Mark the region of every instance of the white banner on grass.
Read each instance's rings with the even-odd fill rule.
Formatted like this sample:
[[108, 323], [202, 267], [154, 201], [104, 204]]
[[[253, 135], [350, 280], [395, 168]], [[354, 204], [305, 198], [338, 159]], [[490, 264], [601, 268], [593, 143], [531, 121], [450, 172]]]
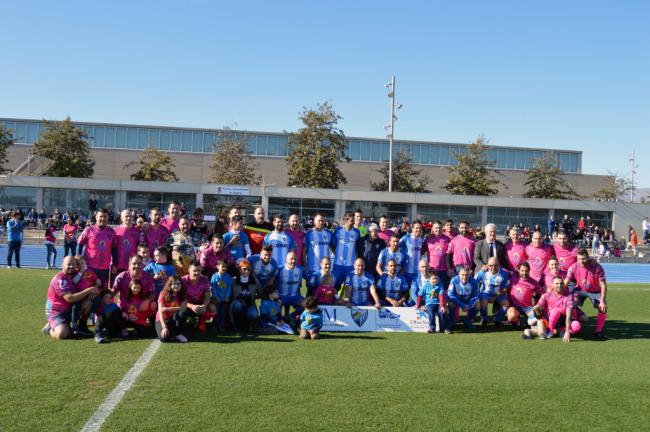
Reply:
[[384, 307], [379, 311], [373, 307], [355, 307], [349, 308], [342, 306], [319, 306], [323, 311], [323, 331], [386, 332], [425, 332], [428, 328], [428, 317], [425, 313], [412, 307]]

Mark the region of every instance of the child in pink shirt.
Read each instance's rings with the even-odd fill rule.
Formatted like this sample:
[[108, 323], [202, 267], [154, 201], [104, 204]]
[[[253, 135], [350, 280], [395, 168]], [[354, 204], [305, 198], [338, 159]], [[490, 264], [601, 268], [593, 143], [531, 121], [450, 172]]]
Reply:
[[322, 277], [320, 285], [316, 288], [315, 297], [318, 304], [325, 305], [333, 305], [338, 301], [334, 284], [333, 277], [330, 275], [326, 275]]

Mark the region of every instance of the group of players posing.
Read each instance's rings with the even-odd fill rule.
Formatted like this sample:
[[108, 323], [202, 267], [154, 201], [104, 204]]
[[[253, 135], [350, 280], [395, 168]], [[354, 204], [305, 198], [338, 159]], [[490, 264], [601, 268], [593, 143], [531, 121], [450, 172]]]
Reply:
[[[90, 333], [86, 325], [91, 314], [95, 319], [95, 340], [101, 343], [109, 336], [129, 336], [129, 330], [144, 336], [154, 329], [161, 340], [187, 341], [188, 326], [222, 332], [229, 324], [242, 331], [272, 332], [287, 322], [300, 329], [302, 338], [316, 338], [322, 325], [322, 313], [317, 305], [419, 307], [429, 315], [429, 332], [450, 333], [463, 312], [465, 328], [470, 331], [478, 314], [482, 317], [482, 325], [527, 322], [523, 338], [561, 336], [568, 342], [587, 319], [579, 307], [588, 298], [597, 310], [596, 337], [604, 338], [607, 285], [602, 267], [569, 242], [561, 231], [550, 245], [545, 244], [541, 232], [534, 232], [530, 244], [524, 244], [517, 229], [513, 228], [505, 245], [496, 239], [496, 227], [489, 223], [485, 228], [485, 238], [477, 241], [470, 237], [468, 222], [460, 221], [457, 232], [452, 221], [433, 223], [430, 235], [423, 236], [422, 224], [416, 220], [401, 238], [382, 221], [379, 226], [364, 224], [360, 212], [345, 215], [339, 228], [332, 232], [325, 229], [323, 215], [316, 215], [313, 228], [304, 233], [290, 217], [290, 229], [285, 230], [283, 216], [274, 216], [270, 232], [255, 227], [252, 235], [262, 239], [256, 246], [244, 229], [242, 218], [234, 214], [225, 235], [214, 233], [208, 245], [193, 244], [190, 218], [176, 215], [170, 205], [170, 213], [163, 219], [158, 208], [151, 211], [150, 222], [140, 229], [131, 224], [129, 210], [122, 211], [122, 224], [114, 229], [107, 226], [105, 212], [97, 211], [95, 223], [83, 231], [78, 244], [85, 246], [84, 257], [65, 257], [62, 271], [54, 277], [48, 290], [46, 333], [57, 339]], [[307, 298], [300, 295], [304, 280], [307, 286]], [[257, 208], [254, 216], [263, 215], [263, 208]], [[491, 319], [488, 315], [489, 304], [493, 305]]]

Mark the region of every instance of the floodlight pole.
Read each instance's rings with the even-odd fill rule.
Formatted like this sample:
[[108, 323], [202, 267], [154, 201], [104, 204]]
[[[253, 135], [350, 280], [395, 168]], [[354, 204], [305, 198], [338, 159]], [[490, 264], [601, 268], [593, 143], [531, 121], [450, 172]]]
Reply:
[[390, 123], [389, 146], [389, 171], [388, 188], [388, 192], [392, 192], [393, 162], [393, 145], [394, 133], [395, 113], [394, 115], [395, 107], [395, 84], [396, 80], [393, 74], [391, 82], [390, 91], [388, 95], [390, 99]]
[[635, 153], [634, 149], [633, 149], [631, 154], [629, 160], [631, 163], [631, 170], [630, 177], [631, 175], [630, 192], [630, 202], [634, 202], [635, 182], [636, 167]]

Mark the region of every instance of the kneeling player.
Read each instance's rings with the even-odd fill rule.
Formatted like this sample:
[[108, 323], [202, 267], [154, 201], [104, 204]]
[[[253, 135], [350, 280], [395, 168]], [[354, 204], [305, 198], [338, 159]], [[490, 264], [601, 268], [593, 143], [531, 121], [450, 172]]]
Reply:
[[[573, 264], [569, 269], [565, 280], [565, 284], [575, 280], [574, 298], [578, 306], [582, 306], [587, 298], [590, 300], [594, 308], [598, 311], [596, 319], [596, 328], [595, 337], [602, 339], [607, 339], [603, 331], [608, 309], [606, 301], [607, 285], [604, 271], [600, 264], [590, 258], [586, 249], [581, 249], [577, 256], [577, 263]], [[578, 317], [584, 323], [587, 319], [586, 315], [580, 313]]]
[[452, 278], [448, 290], [448, 299], [449, 317], [447, 329], [451, 330], [457, 320], [461, 310], [466, 312], [466, 317], [464, 321], [467, 330], [470, 331], [473, 329], [473, 321], [479, 309], [478, 286], [476, 280], [470, 277], [468, 267], [460, 266], [458, 270], [458, 275]]
[[510, 305], [507, 311], [507, 317], [508, 321], [515, 325], [519, 324], [521, 314], [527, 316], [527, 323], [533, 327], [537, 321], [533, 309], [533, 296], [540, 290], [539, 286], [535, 280], [529, 276], [530, 270], [530, 265], [526, 262], [520, 264], [518, 274], [513, 274], [511, 280], [511, 285], [509, 295], [509, 301]]
[[505, 313], [509, 306], [507, 295], [507, 290], [510, 286], [510, 278], [509, 273], [500, 267], [496, 258], [491, 256], [487, 261], [488, 271], [481, 270], [477, 273], [476, 278], [480, 286], [479, 301], [480, 299], [480, 311], [482, 319], [482, 325], [487, 327], [488, 321], [488, 304], [493, 303], [497, 311], [493, 318], [494, 323], [498, 325], [504, 320]]

